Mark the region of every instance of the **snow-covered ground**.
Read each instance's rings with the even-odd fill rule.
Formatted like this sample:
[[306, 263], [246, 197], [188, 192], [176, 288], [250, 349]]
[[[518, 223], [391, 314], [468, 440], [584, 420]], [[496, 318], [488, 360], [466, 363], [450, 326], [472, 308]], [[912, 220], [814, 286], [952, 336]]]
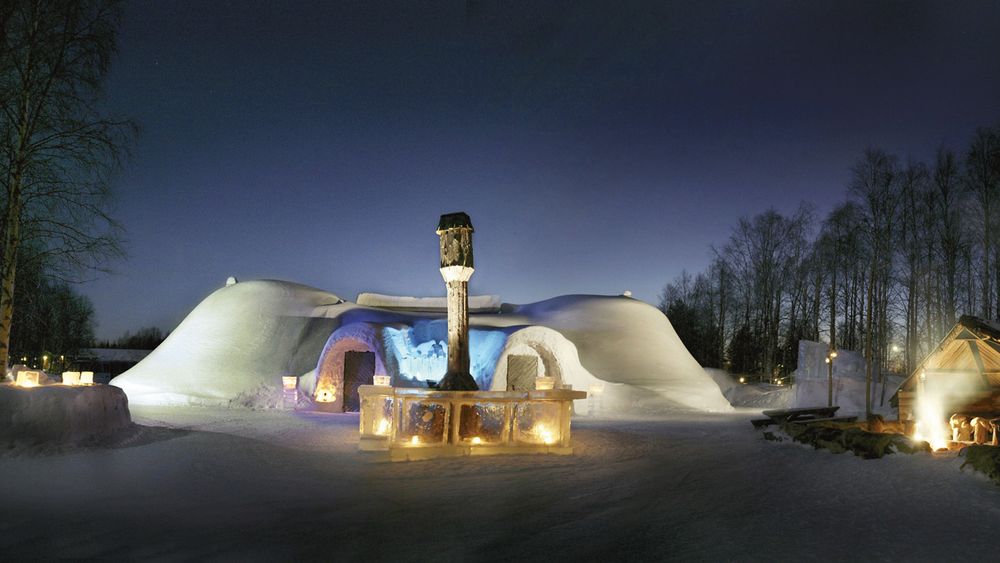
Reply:
[[574, 419], [575, 456], [521, 456], [448, 459], [403, 463], [377, 462], [356, 450], [357, 414], [316, 415], [203, 407], [135, 407], [136, 422], [185, 430], [154, 433], [159, 440], [123, 448], [37, 456], [0, 456], [0, 553], [8, 560], [48, 557], [137, 559], [324, 560], [713, 560], [962, 560], [995, 558], [995, 530], [1000, 518], [1000, 489], [981, 475], [959, 470], [961, 458], [896, 455], [869, 461], [790, 443], [765, 441], [747, 422], [759, 410], [720, 414], [678, 413], [655, 419], [610, 420]]

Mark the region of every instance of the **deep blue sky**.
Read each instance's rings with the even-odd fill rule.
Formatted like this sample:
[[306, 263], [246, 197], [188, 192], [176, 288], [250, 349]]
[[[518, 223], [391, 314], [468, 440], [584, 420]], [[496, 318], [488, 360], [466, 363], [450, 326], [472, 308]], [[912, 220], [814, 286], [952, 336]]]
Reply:
[[81, 286], [94, 303], [102, 339], [152, 324], [168, 330], [228, 277], [288, 279], [326, 289], [352, 301], [360, 291], [443, 296], [434, 230], [440, 213], [465, 210], [476, 226], [474, 293], [498, 293], [506, 302], [528, 302], [568, 293], [619, 293], [629, 288], [638, 298], [655, 303], [660, 288], [683, 269], [698, 271], [710, 261], [709, 245], [723, 241], [739, 217], [771, 208], [791, 212], [804, 200], [815, 204], [819, 217], [845, 197], [850, 166], [868, 144], [914, 158], [928, 158], [939, 144], [962, 148], [976, 127], [1000, 121], [1000, 4], [869, 2], [501, 2], [222, 2], [156, 0], [129, 4], [120, 33], [120, 52], [107, 85], [108, 105], [115, 114], [136, 118], [143, 130], [133, 159], [117, 184], [117, 215], [127, 228], [129, 260], [118, 265], [118, 273]]

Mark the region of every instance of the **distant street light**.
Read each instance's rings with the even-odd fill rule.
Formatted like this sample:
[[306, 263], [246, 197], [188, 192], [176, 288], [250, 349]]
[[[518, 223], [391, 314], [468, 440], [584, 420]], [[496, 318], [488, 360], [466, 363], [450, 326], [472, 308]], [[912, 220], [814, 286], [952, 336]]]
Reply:
[[832, 407], [832, 394], [833, 388], [832, 379], [833, 359], [837, 357], [837, 353], [836, 350], [831, 349], [828, 353], [825, 360], [828, 366], [828, 407]]

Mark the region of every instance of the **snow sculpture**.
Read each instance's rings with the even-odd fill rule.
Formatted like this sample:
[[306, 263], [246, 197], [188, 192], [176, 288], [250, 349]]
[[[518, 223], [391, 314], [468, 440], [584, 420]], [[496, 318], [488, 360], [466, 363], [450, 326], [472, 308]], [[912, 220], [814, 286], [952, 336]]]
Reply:
[[[445, 372], [446, 361], [438, 351], [447, 339], [446, 319], [386, 309], [358, 306], [330, 293], [294, 283], [270, 280], [254, 280], [219, 289], [205, 298], [151, 355], [111, 383], [125, 389], [132, 404], [225, 404], [238, 395], [268, 385], [276, 389], [282, 375], [300, 374], [298, 388], [304, 397], [314, 397], [319, 360], [337, 328], [368, 322], [372, 331], [360, 341], [369, 341], [385, 371], [376, 368], [375, 374], [412, 380], [419, 366], [421, 375], [433, 368], [435, 377]], [[504, 304], [502, 312], [469, 316], [470, 372], [481, 390], [507, 390], [507, 355], [536, 355], [539, 375], [556, 376], [556, 386], [570, 384], [576, 389], [603, 388], [599, 403], [606, 412], [656, 413], [679, 409], [723, 411], [732, 409], [716, 385], [685, 348], [661, 311], [639, 300], [615, 296], [571, 295], [523, 305]], [[826, 371], [820, 357], [822, 401], [826, 401]], [[588, 412], [587, 404], [578, 402], [576, 412]], [[419, 358], [416, 347], [433, 348]], [[328, 356], [327, 361], [343, 362], [344, 350], [338, 360]], [[401, 369], [405, 356], [410, 356], [409, 365]]]
[[225, 404], [241, 393], [251, 392], [263, 385], [276, 387], [281, 375], [304, 374], [314, 369], [324, 345], [340, 322], [334, 317], [350, 309], [338, 303], [340, 298], [331, 293], [289, 282], [270, 280], [253, 280], [218, 289], [204, 299], [158, 347], [136, 366], [114, 379], [113, 384], [125, 389], [131, 404]]
[[470, 372], [468, 326], [468, 282], [474, 271], [473, 255], [471, 234], [474, 230], [468, 215], [463, 212], [441, 215], [436, 233], [440, 236], [440, 271], [447, 288], [448, 318], [448, 371], [438, 384], [439, 390], [477, 390], [478, 388]]

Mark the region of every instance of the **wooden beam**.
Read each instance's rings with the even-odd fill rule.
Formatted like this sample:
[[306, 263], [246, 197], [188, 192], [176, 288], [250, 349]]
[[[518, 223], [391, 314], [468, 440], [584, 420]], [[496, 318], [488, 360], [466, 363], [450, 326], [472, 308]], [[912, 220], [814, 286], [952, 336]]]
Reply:
[[985, 368], [978, 347], [977, 341], [968, 341], [968, 345], [970, 349], [979, 371], [979, 374], [985, 386], [989, 387], [990, 383], [985, 374]]

